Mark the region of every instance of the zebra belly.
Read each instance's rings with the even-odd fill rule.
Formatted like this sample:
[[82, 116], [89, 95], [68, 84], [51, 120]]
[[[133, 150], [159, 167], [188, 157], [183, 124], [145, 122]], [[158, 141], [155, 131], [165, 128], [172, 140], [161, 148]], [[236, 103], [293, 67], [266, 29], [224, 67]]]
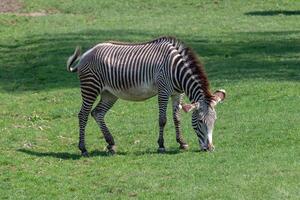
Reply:
[[124, 100], [135, 101], [142, 101], [150, 98], [156, 95], [157, 95], [157, 87], [153, 84], [145, 84], [137, 86], [122, 90], [117, 90], [111, 87], [106, 87], [105, 89], [111, 93], [119, 98]]

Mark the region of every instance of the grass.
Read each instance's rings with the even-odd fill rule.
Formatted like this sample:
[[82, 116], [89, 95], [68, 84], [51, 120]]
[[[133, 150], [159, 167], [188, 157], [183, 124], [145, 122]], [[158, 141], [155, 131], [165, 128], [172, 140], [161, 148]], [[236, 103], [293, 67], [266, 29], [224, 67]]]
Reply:
[[[18, 13], [47, 12], [48, 16], [32, 17], [20, 16], [14, 13], [0, 14], [0, 133], [0, 199], [299, 199], [300, 157], [300, 94], [300, 35], [299, 16], [300, 4], [296, 1], [221, 1], [134, 1], [57, 1], [32, 0], [23, 2], [23, 8]], [[78, 136], [77, 114], [81, 103], [78, 79], [76, 75], [68, 73], [65, 68], [66, 59], [72, 54], [76, 45], [81, 45], [85, 50], [104, 40], [145, 41], [161, 35], [174, 35], [187, 43], [197, 52], [205, 63], [212, 89], [224, 88], [229, 93], [226, 101], [217, 107], [218, 117], [214, 133], [214, 138], [216, 149], [215, 153], [200, 153], [197, 140], [190, 124], [190, 115], [182, 114], [184, 135], [191, 148], [185, 152], [179, 152], [169, 108], [165, 137], [168, 153], [161, 155], [156, 153], [158, 129], [156, 97], [141, 103], [128, 102], [119, 100], [108, 115], [107, 123], [116, 140], [118, 147], [118, 155], [108, 156], [104, 149], [106, 145], [95, 122], [90, 118], [86, 133], [87, 146], [92, 156], [88, 158], [81, 158], [77, 148]]]

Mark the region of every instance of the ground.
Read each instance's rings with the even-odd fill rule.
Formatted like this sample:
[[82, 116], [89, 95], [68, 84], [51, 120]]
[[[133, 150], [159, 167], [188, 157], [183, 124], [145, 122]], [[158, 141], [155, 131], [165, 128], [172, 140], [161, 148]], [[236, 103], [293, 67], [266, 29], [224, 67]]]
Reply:
[[0, 3], [0, 13], [12, 12], [16, 12], [20, 9], [22, 8], [22, 3], [17, 0], [1, 0]]
[[[56, 0], [6, 1], [0, 0], [0, 160], [0, 199], [189, 199], [299, 199], [300, 159], [300, 94], [300, 3], [294, 0], [266, 1], [187, 0], [135, 1]], [[66, 71], [66, 61], [78, 44], [84, 51], [98, 43], [109, 40], [118, 40], [130, 42], [147, 41], [162, 35], [171, 35], [180, 39], [193, 49], [204, 63], [212, 90], [224, 88], [228, 94], [225, 102], [217, 107], [217, 120], [214, 132], [215, 153], [200, 153], [196, 136], [191, 127], [191, 115], [182, 113], [182, 128], [186, 139], [190, 146], [189, 151], [180, 151], [177, 144], [169, 105], [165, 138], [167, 150], [165, 154], [157, 154], [158, 118], [157, 99], [153, 98], [141, 103], [118, 101], [108, 114], [107, 122], [118, 146], [118, 152], [114, 157], [105, 152], [106, 144], [95, 122], [90, 117], [87, 129], [87, 147], [91, 154], [90, 158], [82, 158], [77, 148], [78, 136], [77, 114], [81, 103], [79, 84], [77, 76]]]

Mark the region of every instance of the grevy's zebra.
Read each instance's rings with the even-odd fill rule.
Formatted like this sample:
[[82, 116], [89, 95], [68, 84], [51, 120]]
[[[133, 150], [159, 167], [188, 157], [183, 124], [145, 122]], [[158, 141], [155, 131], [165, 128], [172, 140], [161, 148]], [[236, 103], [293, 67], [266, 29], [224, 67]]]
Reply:
[[[88, 117], [90, 112], [102, 130], [105, 139], [108, 144], [107, 149], [113, 153], [115, 152], [115, 142], [104, 121], [104, 117], [106, 113], [114, 104], [118, 98], [133, 101], [141, 101], [152, 97], [158, 94], [159, 116], [159, 139], [158, 137], [159, 152], [165, 152], [163, 133], [166, 122], [166, 112], [168, 100], [171, 96], [173, 104], [173, 116], [176, 132], [176, 140], [180, 144], [180, 148], [184, 149], [188, 147], [182, 136], [180, 129], [180, 120], [179, 111], [181, 107], [186, 112], [194, 110], [192, 117], [192, 125], [199, 139], [200, 146], [202, 150], [213, 150], [212, 137], [212, 133], [216, 116], [214, 108], [216, 104], [225, 98], [225, 90], [219, 90], [212, 95], [209, 90], [209, 84], [205, 73], [203, 67], [192, 50], [176, 39], [171, 37], [162, 37], [149, 42], [137, 44], [114, 42], [101, 43], [81, 55], [78, 47], [72, 56], [68, 58], [67, 67], [68, 71], [73, 72], [77, 71], [80, 79], [82, 99], [82, 104], [81, 109], [78, 115], [80, 132], [79, 135], [79, 148], [83, 156], [88, 155], [85, 145], [85, 129]], [[192, 103], [188, 104], [182, 105], [182, 99], [184, 92]], [[91, 113], [92, 106], [98, 95], [101, 95], [101, 99]], [[76, 65], [74, 63], [78, 61]]]

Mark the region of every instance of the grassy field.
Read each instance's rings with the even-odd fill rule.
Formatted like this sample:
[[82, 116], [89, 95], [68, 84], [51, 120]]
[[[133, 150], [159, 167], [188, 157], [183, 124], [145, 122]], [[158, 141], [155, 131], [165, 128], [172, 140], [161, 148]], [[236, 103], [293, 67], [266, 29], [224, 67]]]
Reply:
[[[300, 36], [300, 2], [296, 0], [261, 1], [223, 0], [184, 1], [154, 0], [107, 1], [55, 0], [23, 0], [19, 10], [0, 14], [0, 199], [231, 199], [300, 199]], [[161, 35], [172, 35], [178, 37], [194, 49], [204, 62], [212, 89], [225, 88], [228, 94], [226, 101], [217, 107], [218, 117], [214, 133], [215, 153], [200, 153], [196, 136], [191, 127], [191, 114], [182, 114], [184, 135], [190, 146], [190, 150], [183, 152], [178, 150], [169, 106], [165, 137], [167, 153], [157, 155], [158, 118], [157, 99], [153, 98], [141, 103], [119, 101], [108, 114], [107, 123], [118, 145], [118, 153], [114, 156], [107, 155], [105, 148], [106, 144], [94, 120], [90, 118], [87, 129], [87, 147], [91, 154], [90, 158], [82, 158], [77, 147], [78, 140], [77, 115], [81, 103], [79, 83], [76, 75], [67, 73], [65, 63], [78, 44], [85, 50], [100, 42], [107, 40], [146, 41]]]

